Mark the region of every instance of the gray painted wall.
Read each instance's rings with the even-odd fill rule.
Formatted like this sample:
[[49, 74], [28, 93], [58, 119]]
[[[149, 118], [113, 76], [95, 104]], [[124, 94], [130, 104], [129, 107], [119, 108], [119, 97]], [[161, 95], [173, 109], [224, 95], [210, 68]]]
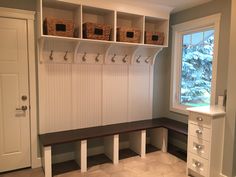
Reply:
[[[236, 87], [235, 77], [236, 73], [235, 66], [236, 66], [235, 59], [236, 57], [235, 50], [236, 43], [235, 34], [230, 37], [230, 28], [231, 6], [231, 0], [213, 0], [213, 1], [199, 6], [176, 13], [171, 15], [170, 22], [170, 26], [198, 18], [203, 17], [217, 13], [221, 13], [221, 19], [220, 34], [218, 56], [217, 81], [216, 85], [217, 89], [216, 92], [216, 96], [223, 95], [225, 89], [228, 88], [228, 94], [229, 98], [227, 104], [229, 105], [226, 107], [232, 109], [227, 112], [226, 126], [224, 150], [223, 171], [224, 174], [230, 177], [232, 176], [232, 172], [234, 169], [234, 177], [236, 173], [236, 158], [234, 159], [235, 163], [233, 169], [233, 148], [235, 149], [234, 157], [236, 154], [236, 141], [233, 147], [234, 142], [234, 131], [236, 123], [235, 121], [236, 97], [235, 93]], [[166, 116], [183, 122], [187, 122], [187, 116], [182, 115], [175, 113], [169, 111], [170, 90], [170, 86], [171, 58], [171, 47], [172, 43], [171, 38], [172, 32], [170, 28], [170, 34], [169, 47], [163, 50], [161, 54], [156, 61], [155, 65], [154, 88], [153, 114], [155, 118], [156, 117]], [[228, 75], [229, 49], [229, 38], [233, 39], [234, 43], [230, 45], [235, 48], [233, 49], [231, 55], [231, 60], [229, 66], [229, 73]], [[177, 142], [184, 139], [176, 135], [171, 139], [178, 139]], [[232, 27], [232, 31], [236, 32], [235, 19], [234, 20], [234, 28]], [[234, 10], [236, 5], [234, 0]], [[176, 140], [171, 140], [172, 142], [176, 142]], [[228, 84], [227, 83], [227, 79], [229, 76]], [[234, 11], [234, 18], [236, 15]]]

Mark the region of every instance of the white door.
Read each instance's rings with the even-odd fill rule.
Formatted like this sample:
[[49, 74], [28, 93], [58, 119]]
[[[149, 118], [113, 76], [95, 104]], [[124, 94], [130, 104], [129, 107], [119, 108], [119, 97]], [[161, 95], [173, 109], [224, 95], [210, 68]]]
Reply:
[[30, 166], [30, 135], [29, 106], [28, 73], [27, 31], [27, 24], [26, 20], [4, 18], [0, 17], [0, 172], [22, 168]]

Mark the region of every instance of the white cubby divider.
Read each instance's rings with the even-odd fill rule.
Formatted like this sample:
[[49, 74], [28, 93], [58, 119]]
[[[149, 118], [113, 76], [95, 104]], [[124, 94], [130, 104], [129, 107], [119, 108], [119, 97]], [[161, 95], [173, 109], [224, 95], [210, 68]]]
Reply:
[[[147, 16], [144, 14], [134, 14], [127, 12], [114, 9], [107, 9], [102, 7], [80, 4], [82, 3], [70, 3], [65, 0], [56, 1], [46, 0], [38, 0], [38, 23], [39, 49], [40, 63], [63, 63], [92, 64], [141, 64], [139, 65], [153, 64], [156, 56], [161, 49], [168, 46], [169, 21], [169, 17], [155, 17]], [[46, 17], [52, 17], [73, 20], [75, 26], [76, 32], [74, 37], [67, 37], [48, 35], [43, 34], [43, 22]], [[109, 24], [112, 28], [110, 41], [87, 39], [83, 38], [83, 23], [87, 22], [103, 24]], [[117, 27], [129, 27], [141, 30], [141, 38], [139, 43], [118, 42], [116, 38], [117, 36]], [[145, 44], [145, 31], [164, 32], [165, 37], [163, 45], [155, 45]], [[89, 59], [82, 61], [85, 56]], [[51, 54], [53, 54], [53, 59], [50, 59]]]

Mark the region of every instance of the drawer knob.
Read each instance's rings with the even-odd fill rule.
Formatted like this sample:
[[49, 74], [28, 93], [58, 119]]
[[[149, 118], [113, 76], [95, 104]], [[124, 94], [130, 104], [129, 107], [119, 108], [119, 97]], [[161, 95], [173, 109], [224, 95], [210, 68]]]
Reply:
[[196, 144], [195, 147], [197, 150], [200, 150], [204, 147], [202, 145]]
[[197, 161], [193, 164], [198, 168], [200, 168], [202, 164], [199, 162]]
[[203, 118], [201, 117], [197, 117], [198, 122], [199, 121], [203, 121]]
[[202, 135], [202, 131], [200, 130], [196, 130], [196, 133], [200, 135]]

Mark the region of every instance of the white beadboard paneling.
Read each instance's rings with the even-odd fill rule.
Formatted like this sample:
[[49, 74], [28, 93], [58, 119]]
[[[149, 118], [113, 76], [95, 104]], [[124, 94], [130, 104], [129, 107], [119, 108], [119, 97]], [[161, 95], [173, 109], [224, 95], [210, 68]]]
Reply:
[[153, 71], [148, 64], [147, 66], [144, 65], [139, 65], [141, 66], [135, 65], [131, 65], [129, 68], [129, 103], [128, 107], [129, 113], [129, 121], [135, 121], [140, 120], [151, 119], [152, 117], [152, 106], [151, 102], [152, 98], [152, 88], [150, 88], [152, 85], [152, 74]]
[[117, 123], [126, 122], [128, 121], [127, 113], [128, 105], [128, 66], [126, 65], [104, 65], [103, 68], [103, 95], [103, 123], [104, 125]]
[[71, 121], [72, 117], [71, 100], [72, 93], [71, 92], [71, 65], [67, 64], [46, 64], [44, 65], [40, 65], [39, 70], [40, 68], [40, 75], [39, 79], [40, 89], [40, 120], [39, 118], [40, 126], [40, 133], [52, 132], [64, 130], [71, 129]]
[[102, 65], [78, 65], [74, 64], [73, 66], [72, 64], [72, 95], [73, 93], [72, 100], [73, 123], [73, 128], [81, 128], [88, 127], [97, 126], [101, 125], [101, 121], [102, 97]]

